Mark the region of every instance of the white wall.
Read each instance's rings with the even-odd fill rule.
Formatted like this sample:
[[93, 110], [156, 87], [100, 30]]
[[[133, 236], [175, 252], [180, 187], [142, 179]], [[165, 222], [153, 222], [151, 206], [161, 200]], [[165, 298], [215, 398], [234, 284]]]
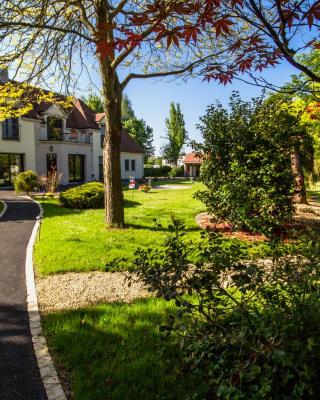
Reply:
[[[122, 179], [129, 179], [130, 176], [134, 176], [137, 179], [141, 179], [144, 175], [144, 157], [143, 153], [136, 153], [122, 152], [121, 155], [121, 175]], [[135, 171], [125, 171], [125, 161], [126, 159], [133, 160], [135, 160]], [[131, 161], [130, 163], [130, 169], [131, 167]]]
[[47, 156], [50, 152], [50, 146], [54, 147], [52, 153], [57, 154], [57, 169], [58, 173], [62, 173], [62, 177], [61, 184], [69, 184], [68, 154], [74, 154], [85, 155], [85, 181], [91, 181], [93, 172], [92, 167], [92, 146], [88, 144], [78, 144], [65, 142], [61, 143], [48, 141], [46, 142], [41, 142], [37, 147], [37, 173], [40, 175], [47, 175]]
[[24, 154], [24, 166], [25, 170], [30, 170], [36, 171], [35, 141], [34, 122], [30, 120], [19, 118], [19, 127], [20, 141], [2, 140], [2, 123], [0, 123], [0, 153], [9, 153]]
[[101, 146], [101, 135], [100, 131], [92, 131], [92, 142], [93, 166], [92, 165], [93, 172], [94, 176], [95, 174], [95, 179], [98, 180], [99, 178], [99, 157], [103, 155], [102, 149]]

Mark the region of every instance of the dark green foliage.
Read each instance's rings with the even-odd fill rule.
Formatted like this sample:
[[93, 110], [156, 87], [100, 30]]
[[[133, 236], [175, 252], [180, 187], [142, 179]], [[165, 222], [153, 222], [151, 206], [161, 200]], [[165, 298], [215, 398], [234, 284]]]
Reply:
[[104, 106], [103, 99], [101, 96], [94, 94], [88, 94], [90, 95], [86, 98], [83, 98], [83, 101], [92, 109], [97, 113], [103, 113], [104, 111]]
[[146, 161], [153, 155], [155, 150], [153, 146], [153, 129], [149, 126], [146, 123], [143, 119], [139, 119], [135, 117], [131, 117], [133, 118], [128, 118], [123, 121], [123, 126], [128, 132], [131, 136], [135, 138], [138, 143], [143, 147], [144, 151], [144, 160]]
[[267, 103], [260, 99], [256, 99], [251, 102], [243, 102], [236, 93], [230, 98], [230, 111], [226, 110], [220, 103], [208, 107], [206, 115], [201, 118], [201, 123], [199, 127], [203, 136], [204, 144], [201, 149], [204, 155], [204, 160], [201, 170], [201, 178], [207, 188], [198, 193], [198, 197], [205, 203], [210, 213], [220, 220], [229, 221], [236, 228], [247, 229], [254, 232], [258, 231], [269, 234], [291, 218], [293, 211], [292, 199], [293, 189], [293, 179], [290, 163], [290, 155], [293, 146], [294, 134], [298, 121], [277, 103]]
[[67, 190], [67, 191], [60, 193], [59, 198], [60, 204], [65, 207], [75, 209], [86, 209], [90, 208], [95, 209], [104, 207], [104, 187], [102, 183], [98, 182], [91, 182]]
[[181, 167], [173, 167], [169, 173], [169, 177], [180, 177], [184, 176], [184, 170], [183, 166]]
[[284, 247], [279, 243], [270, 243], [271, 258], [260, 262], [248, 259], [248, 254], [244, 255], [240, 245], [229, 241], [214, 233], [205, 233], [201, 244], [192, 244], [184, 241], [183, 225], [174, 219], [171, 228], [173, 233], [167, 237], [162, 249], [155, 251], [139, 250], [137, 256], [138, 276], [160, 297], [174, 301], [179, 310], [161, 330], [170, 332], [177, 332], [181, 338], [180, 346], [187, 365], [197, 374], [201, 374], [207, 385], [207, 399], [265, 400], [274, 399], [279, 400], [318, 399], [320, 387], [320, 245], [317, 238], [307, 238], [299, 243]]
[[29, 170], [22, 172], [17, 175], [14, 181], [14, 186], [16, 193], [25, 192], [28, 194], [30, 191], [34, 191], [38, 186], [38, 178], [36, 174], [32, 170]]
[[145, 168], [144, 171], [144, 175], [147, 177], [165, 177], [169, 176], [169, 174], [172, 168], [169, 166], [163, 166], [159, 168]]
[[153, 129], [142, 119], [138, 119], [135, 114], [130, 99], [125, 95], [122, 99], [121, 107], [122, 117], [122, 122], [123, 126], [128, 132], [144, 149], [144, 161], [146, 162], [150, 157], [154, 155], [155, 149], [153, 146]]

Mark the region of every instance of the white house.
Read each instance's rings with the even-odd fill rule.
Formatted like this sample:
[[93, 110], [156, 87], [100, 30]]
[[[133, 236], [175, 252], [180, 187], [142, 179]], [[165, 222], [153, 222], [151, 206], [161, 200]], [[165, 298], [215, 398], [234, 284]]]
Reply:
[[[55, 104], [44, 102], [35, 105], [32, 111], [22, 117], [5, 120], [0, 125], [0, 186], [10, 185], [16, 174], [22, 171], [31, 169], [40, 175], [46, 175], [53, 167], [62, 174], [61, 184], [77, 183], [103, 179], [102, 170], [103, 163], [102, 146], [105, 128], [105, 114], [97, 114], [80, 100], [74, 98], [74, 104], [72, 110], [67, 112]], [[143, 164], [144, 158], [143, 149], [127, 132], [123, 130], [121, 146], [121, 169], [122, 179], [129, 179], [129, 176], [133, 176], [137, 179], [141, 179], [144, 174]], [[8, 75], [1, 71], [0, 76], [4, 81], [8, 79]]]

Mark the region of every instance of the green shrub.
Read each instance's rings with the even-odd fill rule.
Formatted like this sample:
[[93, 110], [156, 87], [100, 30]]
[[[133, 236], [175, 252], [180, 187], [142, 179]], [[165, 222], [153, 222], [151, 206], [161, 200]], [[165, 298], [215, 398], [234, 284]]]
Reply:
[[233, 243], [214, 233], [204, 233], [202, 243], [192, 244], [183, 239], [182, 223], [174, 220], [171, 228], [174, 232], [167, 237], [162, 249], [156, 251], [139, 250], [135, 262], [139, 278], [158, 296], [175, 302], [178, 310], [160, 330], [178, 333], [181, 350], [185, 358], [186, 367], [203, 376], [202, 381], [207, 383], [207, 399], [267, 400], [271, 399], [292, 400], [304, 399], [313, 400], [320, 398], [320, 244], [317, 237], [307, 237], [299, 243], [285, 247], [278, 243], [270, 244], [271, 258], [260, 262], [248, 259], [248, 254], [244, 255], [239, 243]]
[[169, 166], [163, 166], [159, 168], [145, 168], [144, 171], [144, 175], [148, 177], [167, 177], [170, 171], [171, 171], [171, 167]]
[[219, 221], [229, 221], [235, 229], [246, 229], [253, 232], [261, 232], [268, 235], [278, 230], [281, 225], [291, 219], [294, 209], [292, 202], [292, 197], [294, 190], [294, 182], [291, 170], [291, 154], [297, 135], [300, 130], [298, 118], [290, 114], [277, 103], [266, 103], [260, 98], [248, 103], [243, 101], [235, 93], [230, 99], [230, 109], [225, 109], [220, 103], [208, 107], [206, 115], [201, 120], [200, 129], [205, 143], [199, 148], [205, 156], [201, 169], [201, 179], [207, 188], [199, 192], [198, 198], [204, 202], [210, 213]]
[[26, 192], [28, 195], [30, 191], [34, 191], [38, 186], [38, 178], [36, 174], [31, 170], [27, 170], [27, 171], [22, 172], [17, 175], [14, 181], [14, 187], [16, 192], [18, 193], [22, 192]]
[[98, 182], [91, 182], [67, 190], [67, 191], [60, 193], [59, 198], [60, 204], [65, 207], [75, 209], [100, 208], [104, 208], [104, 187], [102, 183]]
[[169, 178], [170, 176], [171, 178], [184, 176], [184, 168], [182, 167], [173, 167], [169, 173], [168, 174]]

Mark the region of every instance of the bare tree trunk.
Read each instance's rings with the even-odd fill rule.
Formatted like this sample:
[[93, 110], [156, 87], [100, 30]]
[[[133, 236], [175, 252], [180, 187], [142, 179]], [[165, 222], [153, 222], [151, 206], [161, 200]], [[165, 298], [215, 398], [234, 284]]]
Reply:
[[121, 176], [120, 154], [121, 136], [122, 127], [121, 118], [121, 106], [122, 92], [116, 72], [112, 70], [107, 60], [100, 59], [100, 70], [102, 81], [102, 86], [104, 99], [106, 126], [103, 153], [104, 182], [105, 188], [105, 217], [106, 223], [109, 228], [115, 227], [120, 228], [124, 227], [124, 207]]
[[291, 167], [294, 179], [294, 188], [295, 192], [294, 197], [294, 201], [299, 204], [308, 204], [306, 194], [305, 181], [303, 169], [302, 170], [300, 155], [298, 151], [294, 150], [291, 154]]

